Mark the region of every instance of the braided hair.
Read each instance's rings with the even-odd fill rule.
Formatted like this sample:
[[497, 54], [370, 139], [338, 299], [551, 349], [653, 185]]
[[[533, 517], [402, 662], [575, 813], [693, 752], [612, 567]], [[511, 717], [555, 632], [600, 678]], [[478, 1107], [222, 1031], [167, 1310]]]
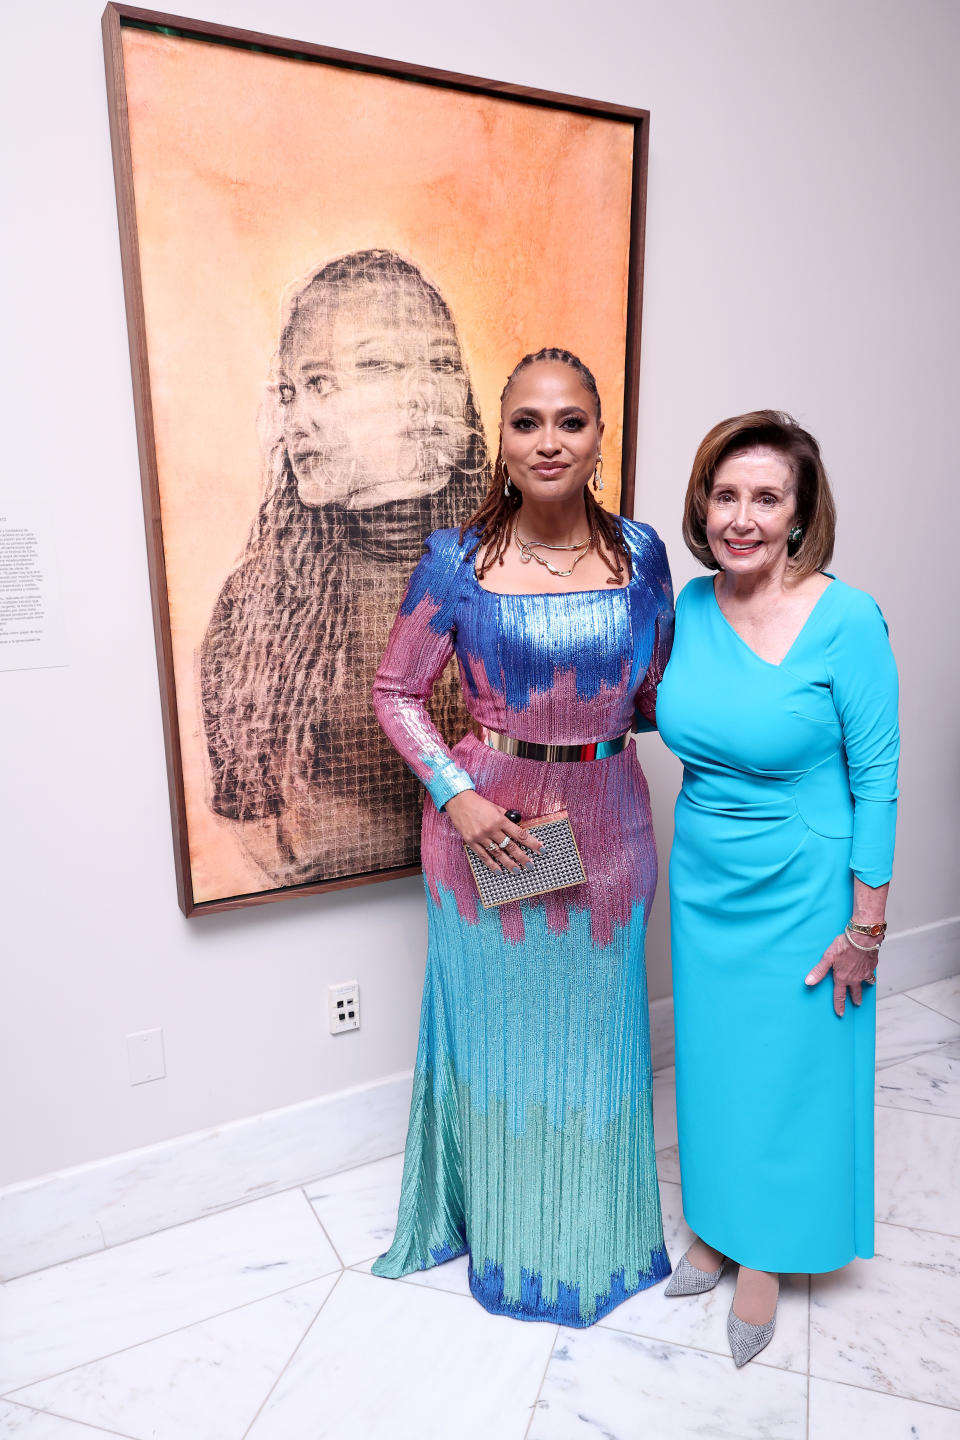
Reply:
[[[508, 477], [504, 467], [501, 437], [489, 489], [482, 502], [461, 528], [460, 537], [463, 544], [468, 531], [476, 530], [477, 540], [470, 558], [483, 551], [477, 570], [479, 579], [496, 563], [502, 563], [523, 497], [516, 486], [506, 486]], [[593, 540], [602, 559], [611, 572], [608, 584], [623, 585], [625, 574], [630, 574], [630, 554], [624, 538], [619, 517], [603, 509], [585, 485], [584, 492], [585, 511]], [[601, 417], [601, 402], [595, 377], [580, 358], [563, 348], [545, 347], [523, 357], [511, 372], [501, 394], [501, 408], [518, 374], [534, 364], [544, 362], [563, 363], [575, 371], [584, 387], [595, 401], [597, 422]]]

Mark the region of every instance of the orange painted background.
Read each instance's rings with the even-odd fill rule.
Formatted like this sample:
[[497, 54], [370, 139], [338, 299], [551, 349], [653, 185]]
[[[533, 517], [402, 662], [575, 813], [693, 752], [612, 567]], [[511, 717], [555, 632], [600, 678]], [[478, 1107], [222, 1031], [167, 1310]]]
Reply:
[[198, 901], [263, 890], [264, 876], [243, 852], [230, 823], [213, 816], [206, 803], [207, 772], [196, 685], [197, 650], [224, 578], [237, 562], [261, 497], [262, 461], [256, 422], [279, 332], [282, 296], [338, 254], [375, 247], [394, 249], [415, 263], [438, 288], [452, 311], [491, 449], [495, 455], [500, 389], [520, 356], [549, 343], [574, 350], [594, 369], [605, 409], [605, 503], [616, 509], [621, 447], [633, 130], [631, 125], [125, 27], [123, 40], [138, 229], [194, 889]]

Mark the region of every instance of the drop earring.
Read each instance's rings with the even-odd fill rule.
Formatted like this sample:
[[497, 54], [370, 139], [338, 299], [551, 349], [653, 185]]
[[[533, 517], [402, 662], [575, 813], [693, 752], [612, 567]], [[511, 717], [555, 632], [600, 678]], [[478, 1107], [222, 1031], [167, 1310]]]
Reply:
[[602, 475], [603, 465], [602, 454], [598, 454], [598, 457], [592, 481], [593, 488], [595, 492], [599, 492], [604, 489], [603, 474]]
[[503, 464], [502, 457], [500, 462], [501, 470], [505, 480], [503, 492], [505, 498], [509, 498], [511, 493], [511, 479], [504, 463]]

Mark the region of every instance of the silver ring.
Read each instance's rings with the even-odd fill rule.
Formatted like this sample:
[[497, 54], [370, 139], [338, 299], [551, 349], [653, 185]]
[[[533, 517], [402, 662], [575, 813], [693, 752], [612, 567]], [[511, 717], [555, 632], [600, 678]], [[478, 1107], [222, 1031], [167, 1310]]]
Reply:
[[876, 975], [875, 971], [865, 977], [864, 982], [872, 985], [876, 983]]
[[506, 849], [511, 844], [511, 840], [509, 836], [505, 836], [503, 840], [496, 844], [496, 848], [502, 851]]
[[490, 851], [496, 851], [499, 847], [497, 842], [493, 840], [490, 840], [487, 845], [487, 849]]

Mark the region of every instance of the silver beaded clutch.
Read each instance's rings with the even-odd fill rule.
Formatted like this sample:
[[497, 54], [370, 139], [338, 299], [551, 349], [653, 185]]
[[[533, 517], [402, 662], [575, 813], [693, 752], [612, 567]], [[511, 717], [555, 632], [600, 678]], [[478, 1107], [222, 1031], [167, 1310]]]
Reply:
[[466, 854], [483, 906], [488, 908], [585, 883], [587, 878], [567, 812], [560, 811], [550, 815], [523, 822], [523, 828], [542, 842], [543, 849], [533, 857], [534, 866], [513, 871], [490, 870], [465, 846]]

